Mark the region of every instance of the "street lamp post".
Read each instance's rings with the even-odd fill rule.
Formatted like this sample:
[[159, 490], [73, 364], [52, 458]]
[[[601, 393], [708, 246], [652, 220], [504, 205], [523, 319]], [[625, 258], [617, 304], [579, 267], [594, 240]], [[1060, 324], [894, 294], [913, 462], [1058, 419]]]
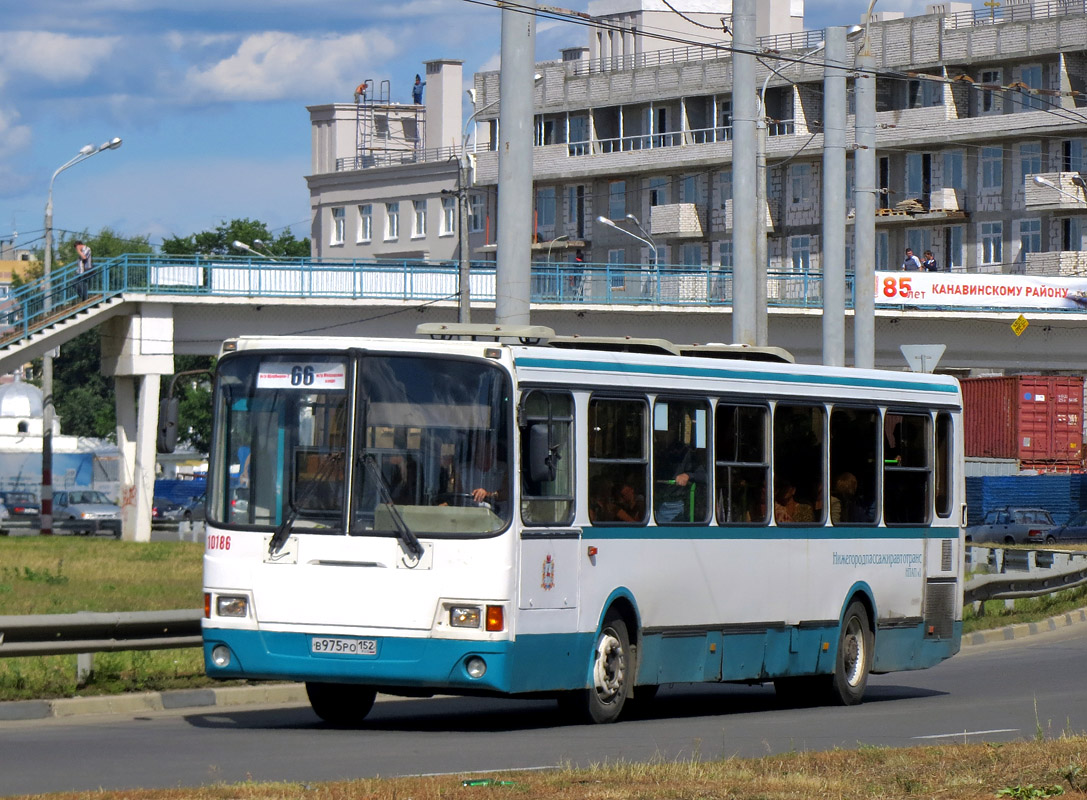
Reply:
[[[41, 518], [41, 535], [53, 534], [52, 505], [52, 433], [54, 413], [53, 402], [53, 350], [47, 350], [42, 357], [43, 430], [42, 451]], [[52, 260], [53, 198], [53, 186], [58, 175], [65, 170], [105, 150], [114, 150], [121, 146], [122, 139], [115, 137], [97, 147], [89, 144], [82, 147], [78, 153], [54, 172], [50, 180], [45, 210], [43, 270], [43, 285], [44, 311], [47, 317], [51, 306], [51, 285], [50, 276]]]
[[[458, 186], [457, 190], [459, 254], [458, 271], [458, 322], [469, 323], [471, 311], [470, 300], [470, 257], [467, 226], [469, 206], [468, 201], [468, 190], [472, 183], [471, 159], [475, 158], [467, 153], [468, 129], [479, 114], [496, 105], [499, 101], [495, 100], [474, 111], [466, 121], [462, 135], [458, 165]], [[470, 89], [467, 94], [475, 106], [475, 89]]]
[[870, 0], [864, 19], [864, 29], [862, 45], [855, 58], [856, 76], [854, 83], [856, 104], [854, 141], [857, 148], [854, 155], [855, 207], [854, 238], [855, 251], [854, 282], [854, 367], [874, 368], [875, 346], [875, 222], [877, 188], [875, 60], [870, 50], [870, 28], [872, 13], [876, 0]]

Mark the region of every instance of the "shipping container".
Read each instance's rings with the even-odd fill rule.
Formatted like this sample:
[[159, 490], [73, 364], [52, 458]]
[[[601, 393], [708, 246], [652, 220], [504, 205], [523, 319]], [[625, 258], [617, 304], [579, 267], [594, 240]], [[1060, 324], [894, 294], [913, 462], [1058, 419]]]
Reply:
[[1084, 407], [1083, 379], [1078, 376], [1017, 376], [970, 378], [962, 381], [966, 457], [1016, 459], [1034, 469], [1044, 469], [1046, 465], [1083, 464], [1083, 433], [1082, 422]]

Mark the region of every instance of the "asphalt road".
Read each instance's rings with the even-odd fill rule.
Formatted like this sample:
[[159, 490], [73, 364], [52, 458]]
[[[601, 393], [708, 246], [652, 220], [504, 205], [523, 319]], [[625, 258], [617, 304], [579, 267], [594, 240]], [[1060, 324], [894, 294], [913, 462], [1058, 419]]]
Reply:
[[201, 712], [163, 711], [134, 717], [121, 715], [0, 723], [0, 794], [188, 786], [249, 780], [303, 782], [381, 776], [540, 768], [617, 760], [702, 759], [874, 745], [898, 747], [956, 741], [1003, 741], [1087, 730], [1087, 682], [1082, 679], [1087, 656], [1087, 625], [1081, 624], [1024, 639], [968, 648], [951, 660], [929, 670], [872, 677], [865, 704], [855, 707], [788, 708], [780, 706], [771, 688], [731, 686], [664, 689], [647, 717], [607, 726], [566, 726], [551, 702], [453, 698], [418, 700], [381, 698], [362, 728], [341, 731], [324, 725], [307, 707], [249, 707]]

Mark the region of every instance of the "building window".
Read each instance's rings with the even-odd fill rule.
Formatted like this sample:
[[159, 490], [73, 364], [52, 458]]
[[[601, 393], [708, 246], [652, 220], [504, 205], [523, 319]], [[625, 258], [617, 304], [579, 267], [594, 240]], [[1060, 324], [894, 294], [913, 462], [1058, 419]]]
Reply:
[[702, 245], [695, 243], [682, 244], [681, 253], [681, 260], [684, 272], [700, 272], [702, 265]]
[[1066, 140], [1062, 142], [1062, 171], [1069, 172], [1083, 172], [1087, 171], [1087, 139], [1083, 138]]
[[473, 194], [469, 196], [469, 231], [475, 233], [484, 231], [485, 218], [484, 197], [480, 194]]
[[1087, 250], [1087, 225], [1079, 217], [1069, 217], [1061, 220], [1061, 237], [1062, 241], [1061, 250], [1066, 251], [1082, 251]]
[[910, 249], [919, 257], [926, 251], [931, 249], [931, 230], [926, 228], [924, 229], [911, 229], [906, 231], [906, 245]]
[[385, 233], [384, 240], [394, 240], [399, 238], [399, 202], [385, 203], [386, 217]]
[[942, 82], [928, 79], [912, 79], [907, 82], [907, 107], [913, 109], [940, 105], [942, 101]]
[[569, 155], [585, 155], [589, 153], [590, 149], [589, 121], [587, 116], [569, 116]]
[[978, 91], [978, 111], [980, 115], [1002, 113], [1002, 90], [998, 88], [1002, 83], [1002, 69], [987, 69], [980, 72], [980, 82], [983, 86]]
[[964, 226], [950, 226], [947, 230], [945, 246], [946, 252], [945, 256], [947, 263], [948, 269], [963, 269], [965, 265]]
[[721, 210], [725, 210], [727, 202], [732, 199], [733, 188], [732, 177], [732, 169], [725, 169], [718, 172], [718, 182], [720, 198], [720, 206]]
[[440, 235], [445, 236], [452, 235], [455, 230], [456, 208], [456, 202], [454, 197], [449, 196], [441, 197], [442, 209], [442, 213], [440, 231]]
[[1002, 222], [992, 222], [980, 223], [979, 228], [980, 262], [986, 265], [1002, 264]]
[[[1018, 110], [1028, 111], [1045, 109], [1046, 103], [1041, 95], [1019, 87], [1016, 91], [1015, 105]], [[1031, 65], [1020, 68], [1019, 82], [1034, 90], [1042, 89], [1043, 74], [1041, 65]]]
[[792, 236], [789, 241], [790, 267], [793, 272], [801, 272], [806, 273], [810, 271], [811, 248], [810, 236]]
[[943, 152], [943, 184], [944, 188], [960, 190], [965, 189], [964, 170], [964, 152], [961, 150], [951, 150]]
[[357, 243], [369, 243], [372, 239], [372, 204], [363, 204], [358, 206], [358, 220]]
[[611, 181], [609, 185], [608, 207], [610, 219], [622, 219], [626, 213], [626, 198], [625, 181]]
[[809, 199], [812, 193], [812, 173], [810, 164], [792, 164], [789, 169], [791, 194], [791, 204], [796, 205]]
[[909, 153], [906, 157], [905, 192], [908, 197], [921, 197], [924, 193], [924, 155], [920, 153]]
[[649, 198], [651, 207], [668, 204], [668, 194], [669, 180], [665, 177], [651, 177], [649, 180]]
[[625, 251], [622, 249], [609, 249], [607, 253], [607, 261], [611, 288], [620, 290], [625, 289], [626, 278], [625, 273], [624, 266], [626, 262]]
[[681, 178], [680, 185], [680, 203], [696, 204], [700, 203], [698, 180], [698, 175], [686, 175]]
[[1025, 182], [1026, 178], [1030, 175], [1038, 174], [1042, 172], [1042, 148], [1040, 143], [1036, 142], [1024, 143], [1019, 145], [1019, 152], [1021, 171], [1020, 177]]
[[421, 238], [426, 236], [427, 228], [426, 199], [413, 201], [413, 211], [412, 238]]
[[884, 271], [889, 269], [889, 235], [887, 231], [877, 231], [876, 235], [875, 250], [875, 266], [876, 270]]
[[332, 225], [330, 243], [332, 245], [343, 245], [345, 238], [345, 207], [336, 207], [331, 209]]
[[1026, 219], [1019, 221], [1020, 251], [1019, 258], [1025, 262], [1028, 253], [1042, 252], [1041, 233], [1041, 223], [1040, 219]]
[[983, 190], [1000, 190], [1002, 186], [1002, 160], [1003, 152], [1001, 147], [982, 147], [980, 154], [981, 186]]
[[556, 221], [556, 190], [554, 186], [539, 187], [536, 192], [536, 223], [538, 227], [553, 228]]

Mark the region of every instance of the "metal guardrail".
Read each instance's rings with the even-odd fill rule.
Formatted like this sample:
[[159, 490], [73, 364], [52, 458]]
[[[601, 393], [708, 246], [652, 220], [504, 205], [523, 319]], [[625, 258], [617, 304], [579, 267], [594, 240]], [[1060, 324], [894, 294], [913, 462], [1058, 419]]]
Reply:
[[[202, 642], [201, 631], [202, 609], [109, 613], [85, 612], [55, 615], [0, 616], [0, 657], [33, 656], [116, 651], [199, 647]], [[1087, 552], [1033, 551], [971, 546], [967, 548], [967, 570], [982, 563], [989, 572], [974, 575], [966, 581], [963, 601], [969, 603], [992, 599], [1010, 599], [1039, 596], [1087, 583]]]
[[986, 572], [976, 573], [967, 580], [964, 591], [964, 603], [970, 603], [993, 599], [1011, 599], [1034, 597], [1087, 584], [1087, 552], [1038, 550], [1018, 550], [975, 546], [968, 547], [967, 571], [974, 566], [983, 565]]
[[202, 609], [106, 613], [88, 612], [54, 615], [0, 616], [0, 657], [32, 656], [83, 653], [198, 647], [202, 641], [201, 631]]

